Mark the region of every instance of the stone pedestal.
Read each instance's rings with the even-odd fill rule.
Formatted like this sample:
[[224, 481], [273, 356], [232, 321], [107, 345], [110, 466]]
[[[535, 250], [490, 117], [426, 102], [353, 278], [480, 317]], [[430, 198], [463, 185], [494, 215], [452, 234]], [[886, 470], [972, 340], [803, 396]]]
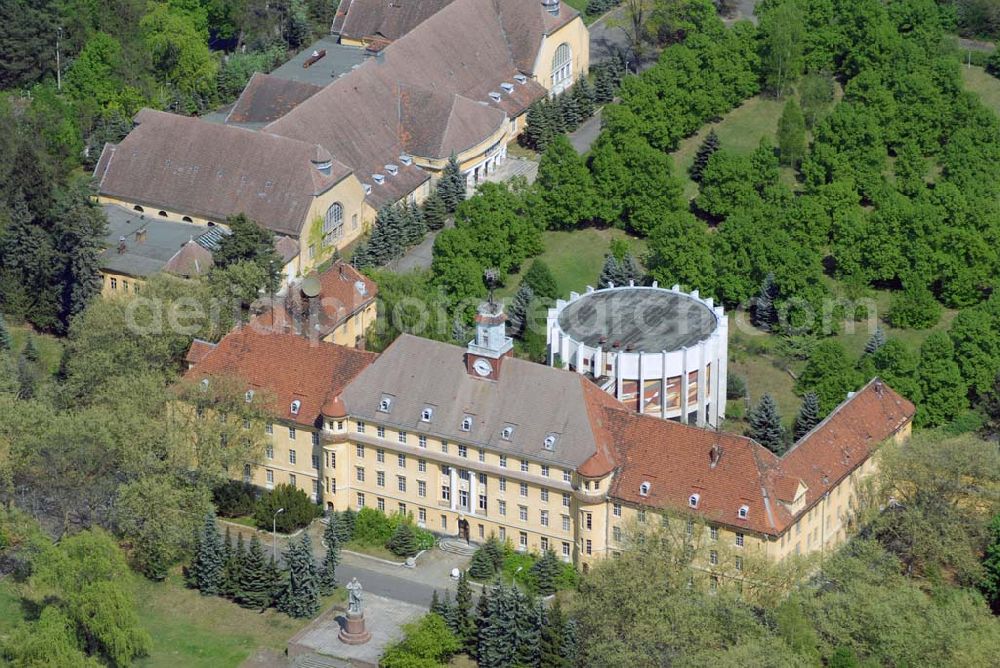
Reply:
[[363, 613], [348, 612], [346, 616], [346, 624], [341, 629], [338, 635], [339, 640], [345, 644], [354, 645], [359, 645], [368, 642], [371, 638], [371, 633], [365, 629], [365, 621]]

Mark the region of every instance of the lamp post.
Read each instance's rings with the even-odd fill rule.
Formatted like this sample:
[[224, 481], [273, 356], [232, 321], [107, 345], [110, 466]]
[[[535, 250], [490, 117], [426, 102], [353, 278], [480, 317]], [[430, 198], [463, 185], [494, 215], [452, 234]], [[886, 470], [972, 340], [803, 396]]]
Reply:
[[282, 513], [285, 509], [280, 507], [274, 514], [272, 520], [272, 535], [273, 547], [272, 558], [276, 563], [276, 519], [277, 515]]
[[513, 575], [512, 576], [512, 581], [511, 583], [512, 587], [516, 586], [516, 576], [523, 570], [523, 566], [519, 566], [515, 571]]

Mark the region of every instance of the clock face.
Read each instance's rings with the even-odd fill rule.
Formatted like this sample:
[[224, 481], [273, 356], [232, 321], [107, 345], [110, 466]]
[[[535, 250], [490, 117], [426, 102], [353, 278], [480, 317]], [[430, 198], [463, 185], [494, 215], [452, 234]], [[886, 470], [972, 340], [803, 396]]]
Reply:
[[489, 376], [492, 372], [492, 365], [486, 359], [480, 358], [473, 363], [473, 368], [477, 374], [484, 377]]

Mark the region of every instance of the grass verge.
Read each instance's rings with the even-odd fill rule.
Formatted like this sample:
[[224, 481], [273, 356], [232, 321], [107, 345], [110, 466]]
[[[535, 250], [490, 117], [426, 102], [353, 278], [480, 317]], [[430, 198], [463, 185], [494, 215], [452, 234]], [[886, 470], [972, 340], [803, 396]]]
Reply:
[[966, 89], [976, 93], [984, 104], [1000, 115], [1000, 80], [985, 72], [983, 67], [963, 65], [961, 69], [963, 79]]

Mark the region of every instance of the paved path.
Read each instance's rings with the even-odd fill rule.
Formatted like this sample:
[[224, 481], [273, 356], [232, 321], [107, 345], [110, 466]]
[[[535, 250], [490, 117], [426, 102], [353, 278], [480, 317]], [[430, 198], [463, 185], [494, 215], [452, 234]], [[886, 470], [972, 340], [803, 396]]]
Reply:
[[590, 42], [590, 61], [591, 65], [607, 60], [620, 50], [630, 51], [629, 41], [623, 29], [615, 25], [608, 25], [624, 17], [625, 11], [624, 6], [620, 6], [607, 13], [589, 26]]
[[601, 129], [601, 110], [599, 109], [592, 117], [588, 119], [569, 135], [570, 142], [578, 153], [582, 155], [589, 150], [598, 137]]
[[[435, 239], [440, 230], [429, 232], [421, 243], [412, 247], [401, 257], [388, 264], [389, 268], [398, 273], [403, 273], [417, 269], [426, 269], [430, 268], [432, 261], [432, 252]], [[449, 217], [445, 224], [445, 228], [453, 227], [453, 223]]]

